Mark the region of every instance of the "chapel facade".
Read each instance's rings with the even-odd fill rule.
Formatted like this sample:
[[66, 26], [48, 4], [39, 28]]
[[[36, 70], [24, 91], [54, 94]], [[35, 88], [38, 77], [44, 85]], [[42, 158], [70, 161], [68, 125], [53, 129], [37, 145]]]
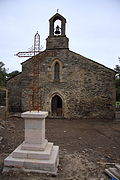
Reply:
[[[36, 98], [39, 102], [40, 110], [48, 111], [51, 118], [57, 118], [61, 117], [66, 118], [95, 118], [114, 119], [115, 113], [115, 73], [113, 70], [102, 65], [81, 55], [69, 50], [69, 40], [66, 36], [66, 20], [63, 16], [57, 13], [49, 20], [49, 35], [46, 41], [46, 49], [35, 56], [27, 60], [22, 63], [22, 72], [7, 82], [8, 92], [9, 111], [19, 111], [23, 112], [29, 110], [30, 110], [30, 99], [33, 89], [33, 77], [34, 69], [37, 62], [38, 70], [38, 74], [34, 80], [38, 83], [36, 88], [39, 93]], [[61, 23], [61, 25], [55, 28], [55, 23], [58, 19]], [[35, 89], [35, 83], [34, 86]]]

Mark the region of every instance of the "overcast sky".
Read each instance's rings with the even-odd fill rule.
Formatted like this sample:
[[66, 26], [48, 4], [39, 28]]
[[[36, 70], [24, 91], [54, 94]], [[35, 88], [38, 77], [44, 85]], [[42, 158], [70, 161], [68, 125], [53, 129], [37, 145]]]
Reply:
[[67, 21], [67, 30], [66, 34], [69, 39], [69, 48], [73, 51], [93, 60], [108, 67], [113, 69], [117, 63], [119, 65], [118, 57], [120, 54], [120, 0], [59, 0], [61, 1], [53, 0], [0, 0], [0, 61], [4, 62], [6, 68], [8, 68], [10, 72], [14, 70], [21, 70], [21, 64], [19, 64], [29, 58], [19, 58], [13, 55], [21, 51], [27, 51], [33, 45], [34, 35], [38, 31], [41, 37], [41, 44], [43, 47], [43, 51], [46, 47], [46, 39], [49, 33], [49, 20], [57, 11], [59, 8], [59, 13], [65, 17]]

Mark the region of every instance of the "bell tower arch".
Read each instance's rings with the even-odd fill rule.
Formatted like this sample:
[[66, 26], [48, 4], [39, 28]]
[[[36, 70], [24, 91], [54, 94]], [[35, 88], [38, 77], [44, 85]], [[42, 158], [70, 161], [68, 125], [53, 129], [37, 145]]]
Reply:
[[[67, 38], [65, 32], [66, 34], [66, 20], [63, 16], [58, 13], [57, 13], [49, 19], [49, 35], [47, 39], [46, 40], [46, 49], [68, 49], [68, 43], [69, 39]], [[61, 23], [59, 27], [58, 23], [56, 27], [55, 26], [55, 21], [56, 23], [58, 19]]]
[[61, 35], [59, 36], [65, 36], [65, 32], [66, 20], [64, 17], [57, 13], [51, 18], [50, 17], [49, 24], [49, 36], [53, 36], [51, 37], [55, 36], [55, 30], [54, 25], [56, 20], [60, 20], [61, 22], [61, 28], [60, 26], [61, 30]]

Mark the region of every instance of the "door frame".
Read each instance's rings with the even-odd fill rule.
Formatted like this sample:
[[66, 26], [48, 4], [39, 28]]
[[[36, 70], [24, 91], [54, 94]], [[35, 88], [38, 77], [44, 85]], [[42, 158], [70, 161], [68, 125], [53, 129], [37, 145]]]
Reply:
[[[57, 118], [62, 117], [64, 117], [64, 102], [62, 97], [59, 93], [55, 93], [51, 96], [50, 105], [50, 116], [53, 117]], [[56, 95], [60, 97], [62, 101], [62, 115], [60, 116], [53, 116], [52, 111], [52, 100], [55, 95], [56, 97]]]

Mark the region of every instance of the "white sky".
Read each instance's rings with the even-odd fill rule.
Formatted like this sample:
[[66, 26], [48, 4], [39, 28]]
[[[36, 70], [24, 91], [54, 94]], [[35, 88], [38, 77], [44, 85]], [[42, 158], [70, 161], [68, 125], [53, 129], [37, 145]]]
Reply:
[[27, 51], [33, 44], [34, 35], [38, 31], [41, 36], [41, 44], [43, 47], [43, 51], [46, 47], [46, 39], [49, 33], [49, 19], [55, 14], [57, 9], [59, 9], [59, 13], [65, 17], [67, 21], [67, 30], [66, 34], [69, 39], [69, 46], [71, 50], [106, 66], [110, 68], [114, 68], [116, 64], [119, 64], [118, 57], [120, 54], [120, 0], [59, 0], [61, 1], [53, 0], [0, 0], [0, 61], [4, 62], [6, 68], [8, 68], [10, 72], [14, 70], [21, 70], [21, 65], [19, 64], [29, 58], [19, 58], [13, 55], [20, 51]]

